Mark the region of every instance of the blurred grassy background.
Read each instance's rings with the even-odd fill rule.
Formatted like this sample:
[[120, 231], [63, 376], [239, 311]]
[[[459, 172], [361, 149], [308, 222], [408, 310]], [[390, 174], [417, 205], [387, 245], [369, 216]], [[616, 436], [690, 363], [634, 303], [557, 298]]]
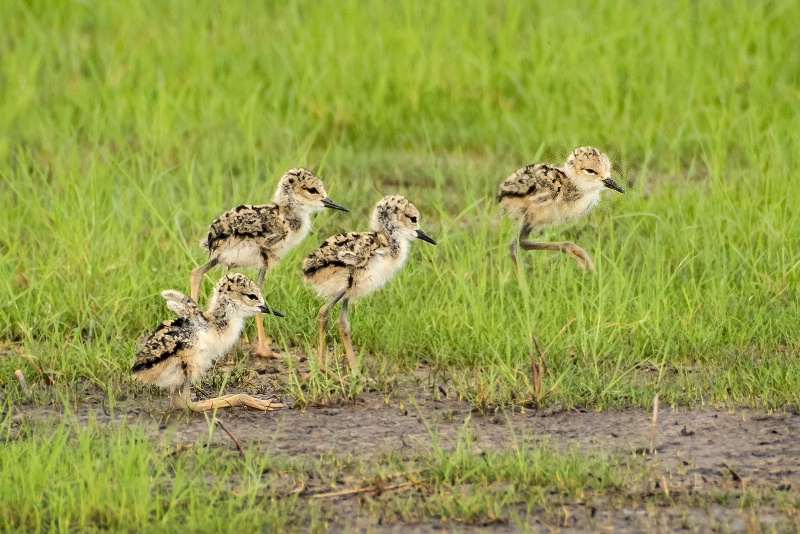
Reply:
[[[12, 371], [21, 366], [34, 381], [50, 371], [61, 386], [86, 378], [104, 387], [126, 378], [138, 336], [169, 315], [157, 294], [166, 287], [188, 291], [189, 271], [206, 259], [197, 244], [212, 218], [236, 203], [269, 201], [278, 177], [289, 167], [305, 165], [321, 174], [332, 197], [354, 211], [316, 216], [315, 233], [267, 277], [267, 299], [288, 317], [266, 322], [279, 343], [312, 343], [320, 301], [300, 280], [299, 259], [332, 232], [366, 228], [371, 207], [383, 194], [404, 193], [422, 209], [422, 226], [441, 242], [437, 248], [418, 243], [408, 265], [384, 291], [358, 302], [352, 313], [354, 343], [375, 358], [408, 369], [423, 361], [451, 374], [456, 390], [477, 404], [513, 402], [527, 396], [530, 332], [551, 346], [545, 385], [561, 403], [595, 405], [647, 405], [656, 391], [669, 403], [744, 402], [768, 406], [797, 403], [800, 386], [798, 315], [798, 191], [790, 181], [800, 162], [800, 15], [791, 2], [468, 2], [170, 2], [9, 2], [0, 4], [0, 200], [4, 215], [0, 220], [0, 383], [8, 400], [19, 400]], [[505, 251], [514, 228], [497, 214], [494, 197], [498, 183], [518, 166], [540, 160], [562, 161], [573, 147], [590, 143], [609, 152], [628, 195], [607, 197], [585, 223], [549, 235], [574, 238], [596, 258], [598, 273], [587, 277], [561, 254], [526, 254], [524, 284], [518, 284]], [[206, 276], [206, 292], [222, 271]]]

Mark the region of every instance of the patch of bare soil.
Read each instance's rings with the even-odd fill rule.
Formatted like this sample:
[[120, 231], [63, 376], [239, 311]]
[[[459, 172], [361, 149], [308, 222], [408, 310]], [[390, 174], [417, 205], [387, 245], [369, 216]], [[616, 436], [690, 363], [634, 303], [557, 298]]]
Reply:
[[[622, 460], [641, 457], [649, 474], [640, 480], [625, 481], [624, 498], [587, 497], [585, 501], [568, 503], [555, 515], [548, 509], [530, 525], [533, 531], [653, 531], [674, 530], [735, 532], [772, 531], [800, 531], [800, 519], [795, 515], [800, 502], [800, 415], [791, 410], [768, 413], [741, 407], [730, 411], [708, 408], [676, 410], [661, 406], [656, 431], [656, 454], [649, 454], [652, 414], [639, 409], [619, 411], [567, 410], [558, 407], [540, 410], [509, 411], [481, 417], [468, 404], [419, 385], [396, 389], [391, 395], [363, 391], [353, 403], [342, 400], [303, 409], [287, 408], [265, 413], [241, 409], [221, 410], [218, 414], [228, 431], [242, 443], [255, 443], [273, 454], [316, 460], [331, 453], [378, 460], [387, 452], [410, 458], [433, 447], [432, 427], [442, 448], [451, 448], [468, 428], [476, 451], [515, 448], [515, 442], [542, 443], [563, 448], [577, 446], [585, 452], [600, 452]], [[208, 435], [208, 421], [205, 415], [177, 413], [164, 417], [167, 399], [138, 397], [120, 402], [114, 416], [142, 426], [152, 436], [170, 436], [171, 443], [193, 443]], [[364, 527], [371, 531], [427, 531], [433, 528], [472, 530], [483, 526], [430, 522], [413, 525], [402, 523], [376, 524], [359, 507], [360, 495], [350, 494], [334, 500], [339, 513], [346, 509], [354, 515], [331, 525], [349, 530]], [[110, 418], [106, 409], [98, 403], [89, 402], [78, 407], [78, 417], [87, 417], [90, 411], [101, 420]], [[54, 413], [50, 408], [19, 406], [15, 417], [45, 417]], [[216, 431], [213, 440], [218, 446], [234, 448], [233, 441], [223, 432]], [[266, 366], [280, 375], [281, 362], [251, 364], [256, 368]], [[514, 523], [491, 524], [492, 530], [518, 530]], [[781, 506], [778, 496], [795, 504]]]

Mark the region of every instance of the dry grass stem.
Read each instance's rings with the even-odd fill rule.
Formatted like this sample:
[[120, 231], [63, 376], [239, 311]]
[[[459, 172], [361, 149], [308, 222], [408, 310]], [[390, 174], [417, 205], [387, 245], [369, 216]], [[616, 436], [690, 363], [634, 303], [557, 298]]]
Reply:
[[[533, 400], [537, 404], [540, 400], [542, 379], [542, 375], [544, 371], [544, 354], [541, 349], [541, 347], [535, 333], [531, 333], [532, 343], [530, 353], [532, 378]], [[538, 361], [534, 352], [534, 348], [538, 356]]]
[[383, 487], [379, 484], [374, 484], [366, 487], [346, 490], [335, 492], [315, 494], [310, 497], [311, 499], [332, 498], [343, 496], [359, 494], [373, 491], [378, 494], [388, 491], [404, 489], [412, 486], [413, 482], [405, 482], [397, 485]]
[[658, 416], [658, 399], [660, 395], [656, 394], [653, 399], [653, 409], [652, 422], [649, 451], [651, 455], [656, 454], [655, 444], [656, 436], [656, 428]]

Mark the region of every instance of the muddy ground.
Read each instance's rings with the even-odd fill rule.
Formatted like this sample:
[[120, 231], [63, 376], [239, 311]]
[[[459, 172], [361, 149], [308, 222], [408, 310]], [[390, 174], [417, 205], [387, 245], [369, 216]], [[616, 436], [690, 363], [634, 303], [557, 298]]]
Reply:
[[[282, 395], [287, 407], [266, 413], [238, 408], [218, 412], [227, 430], [243, 444], [255, 443], [274, 454], [314, 460], [329, 454], [354, 455], [377, 461], [388, 451], [409, 458], [433, 447], [432, 427], [442, 448], [451, 448], [468, 427], [476, 451], [514, 448], [514, 442], [545, 442], [559, 449], [577, 446], [585, 452], [598, 452], [620, 458], [641, 458], [651, 475], [630, 485], [628, 497], [611, 505], [601, 496], [559, 506], [558, 514], [545, 513], [531, 523], [532, 531], [641, 531], [800, 532], [800, 519], [795, 514], [800, 504], [800, 415], [791, 409], [768, 413], [747, 408], [731, 410], [699, 407], [689, 410], [660, 407], [656, 430], [656, 454], [649, 454], [652, 413], [639, 409], [612, 411], [565, 409], [555, 405], [542, 410], [522, 409], [480, 415], [445, 388], [422, 387], [418, 381], [400, 386], [388, 395], [367, 389], [353, 402], [335, 396], [323, 405], [293, 406], [290, 396]], [[143, 427], [151, 436], [169, 435], [172, 444], [191, 444], [208, 435], [208, 419], [202, 414], [166, 413], [167, 398], [136, 395], [120, 402], [113, 414]], [[377, 524], [358, 508], [360, 495], [346, 495], [337, 500], [337, 511], [353, 514], [330, 525], [337, 529], [379, 531], [482, 530], [517, 531], [516, 524], [499, 522], [486, 525], [443, 523], [435, 518], [414, 525], [401, 522]], [[263, 381], [257, 389], [263, 392], [266, 384], [279, 384], [285, 377], [281, 362], [250, 362]], [[103, 402], [90, 396], [78, 408], [79, 418], [93, 412], [101, 421], [111, 419]], [[59, 413], [54, 407], [17, 406], [15, 417], [44, 417]], [[233, 441], [223, 432], [214, 433], [216, 446], [235, 448]], [[779, 505], [778, 496], [795, 504], [788, 507]], [[196, 397], [208, 396], [211, 391], [195, 390]]]

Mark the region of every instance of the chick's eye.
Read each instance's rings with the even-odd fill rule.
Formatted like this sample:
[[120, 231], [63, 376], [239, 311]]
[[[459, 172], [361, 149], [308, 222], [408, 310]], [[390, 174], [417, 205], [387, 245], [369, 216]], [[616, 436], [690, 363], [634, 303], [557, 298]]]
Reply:
[[311, 194], [315, 194], [313, 195], [319, 194], [319, 192], [317, 188], [313, 187], [309, 188], [306, 188], [306, 190]]
[[417, 222], [417, 218], [416, 216], [413, 216], [409, 217], [410, 221], [414, 224], [418, 223]]
[[247, 294], [246, 297], [251, 300], [258, 300], [258, 297], [254, 294], [250, 293], [252, 294]]
[[587, 173], [594, 175], [595, 175], [599, 174], [593, 169], [588, 168], [586, 169], [585, 169]]

